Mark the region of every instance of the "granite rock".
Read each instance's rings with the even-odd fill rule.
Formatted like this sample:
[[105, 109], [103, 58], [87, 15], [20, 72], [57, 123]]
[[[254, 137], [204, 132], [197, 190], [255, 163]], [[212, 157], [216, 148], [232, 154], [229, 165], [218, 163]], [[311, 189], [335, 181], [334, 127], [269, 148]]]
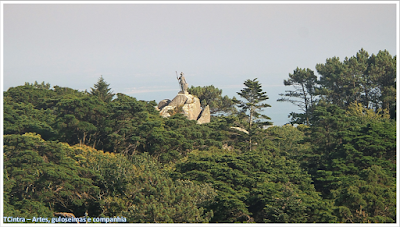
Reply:
[[169, 99], [163, 99], [165, 100], [161, 100], [158, 104], [157, 108], [160, 110], [161, 110], [171, 102], [171, 100]]
[[210, 112], [209, 105], [207, 105], [201, 112], [199, 115], [198, 120], [197, 118], [197, 122], [198, 124], [209, 123], [210, 121]]
[[182, 91], [177, 94], [175, 98], [171, 100], [167, 99], [160, 101], [157, 107], [160, 111], [160, 115], [163, 117], [168, 117], [177, 112], [181, 110], [181, 113], [185, 115], [189, 120], [198, 120], [198, 124], [206, 123], [210, 122], [210, 115], [208, 106], [202, 111], [199, 98], [190, 94]]

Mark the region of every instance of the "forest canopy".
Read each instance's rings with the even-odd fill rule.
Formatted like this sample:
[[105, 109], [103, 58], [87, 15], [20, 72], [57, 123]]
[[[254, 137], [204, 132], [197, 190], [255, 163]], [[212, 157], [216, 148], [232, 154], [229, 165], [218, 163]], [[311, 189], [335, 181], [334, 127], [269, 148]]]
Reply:
[[122, 93], [114, 93], [102, 75], [89, 92], [37, 82], [10, 88], [3, 93], [4, 112], [3, 177], [4, 188], [3, 203], [4, 217], [54, 217], [61, 213], [69, 213], [77, 217], [123, 217], [130, 223], [396, 223], [396, 56], [392, 57], [386, 50], [370, 55], [362, 49], [353, 56], [341, 60], [336, 57], [328, 58], [325, 63], [316, 63], [316, 71], [297, 67], [283, 83], [288, 89], [279, 100], [289, 102], [299, 107], [300, 113], [290, 113], [291, 123], [283, 126], [271, 126], [273, 121], [261, 111], [269, 106], [267, 92], [257, 78], [245, 80], [238, 98], [222, 96], [222, 90], [213, 86], [191, 87], [189, 91], [200, 98], [202, 106], [210, 105], [211, 110], [211, 123], [199, 124], [179, 113], [163, 119], [156, 109], [156, 101], [141, 101]]

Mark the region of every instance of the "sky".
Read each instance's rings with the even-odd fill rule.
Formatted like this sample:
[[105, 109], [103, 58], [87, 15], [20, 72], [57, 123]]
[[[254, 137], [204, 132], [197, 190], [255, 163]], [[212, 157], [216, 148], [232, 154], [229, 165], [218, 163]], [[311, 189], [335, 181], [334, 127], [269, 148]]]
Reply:
[[236, 92], [244, 88], [244, 80], [257, 78], [269, 98], [266, 102], [272, 106], [263, 110], [275, 125], [282, 125], [291, 121], [288, 117], [290, 112], [299, 112], [298, 107], [288, 102], [277, 102], [279, 94], [293, 88], [283, 86], [283, 81], [297, 68], [309, 68], [317, 73], [315, 69], [316, 64], [325, 62], [327, 58], [338, 57], [342, 59], [355, 55], [363, 47], [370, 55], [386, 49], [392, 56], [397, 55], [398, 25], [396, 21], [396, 11], [398, 7], [393, 1], [389, 4], [360, 2], [356, 4], [341, 2], [329, 4], [323, 2], [311, 3], [307, 2], [287, 3], [258, 2], [253, 4], [226, 2], [214, 3], [172, 2], [139, 4], [135, 2], [125, 2], [118, 4], [110, 2], [61, 4], [57, 1], [50, 4], [3, 2], [2, 27], [3, 43], [3, 59], [2, 86], [5, 92], [8, 88], [38, 81], [88, 92], [102, 75], [114, 93], [123, 93], [141, 100], [158, 102], [166, 98], [173, 99], [179, 91], [179, 86], [175, 72], [183, 72], [190, 86], [207, 86], [212, 85], [223, 90], [223, 95], [239, 98]]

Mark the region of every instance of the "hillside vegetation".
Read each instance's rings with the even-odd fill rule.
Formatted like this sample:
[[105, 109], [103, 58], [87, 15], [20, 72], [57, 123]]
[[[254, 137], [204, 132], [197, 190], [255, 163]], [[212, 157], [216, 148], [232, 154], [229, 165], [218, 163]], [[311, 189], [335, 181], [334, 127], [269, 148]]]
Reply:
[[256, 78], [246, 80], [242, 90], [237, 92], [239, 99], [222, 96], [222, 90], [211, 86], [190, 88], [189, 92], [200, 97], [203, 106], [210, 105], [213, 115], [210, 123], [200, 125], [178, 113], [163, 119], [155, 108], [156, 101], [141, 101], [122, 93], [114, 94], [102, 76], [89, 92], [37, 82], [9, 88], [4, 94], [4, 143], [3, 147], [4, 195], [3, 200], [4, 216], [21, 217], [53, 217], [55, 212], [73, 213], [77, 217], [125, 217], [128, 222], [161, 223], [165, 222], [194, 223], [256, 222], [261, 223], [389, 223], [396, 222], [396, 58], [385, 51], [370, 55], [362, 48], [357, 54], [342, 61], [335, 57], [327, 59], [325, 63], [316, 65], [317, 75], [310, 69], [296, 68], [283, 83], [289, 88], [279, 101], [291, 102], [299, 107], [300, 113], [290, 113], [292, 125], [263, 127], [272, 124], [273, 120], [262, 114], [264, 109], [271, 112], [267, 93]]

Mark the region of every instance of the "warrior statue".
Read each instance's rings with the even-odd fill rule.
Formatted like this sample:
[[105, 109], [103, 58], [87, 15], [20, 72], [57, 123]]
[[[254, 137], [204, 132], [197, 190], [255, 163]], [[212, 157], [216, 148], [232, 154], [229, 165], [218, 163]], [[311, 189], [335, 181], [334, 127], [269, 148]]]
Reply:
[[178, 79], [181, 89], [181, 90], [184, 94], [187, 93], [188, 85], [185, 79], [183, 72], [181, 72], [180, 75], [179, 79], [177, 75], [177, 79]]

